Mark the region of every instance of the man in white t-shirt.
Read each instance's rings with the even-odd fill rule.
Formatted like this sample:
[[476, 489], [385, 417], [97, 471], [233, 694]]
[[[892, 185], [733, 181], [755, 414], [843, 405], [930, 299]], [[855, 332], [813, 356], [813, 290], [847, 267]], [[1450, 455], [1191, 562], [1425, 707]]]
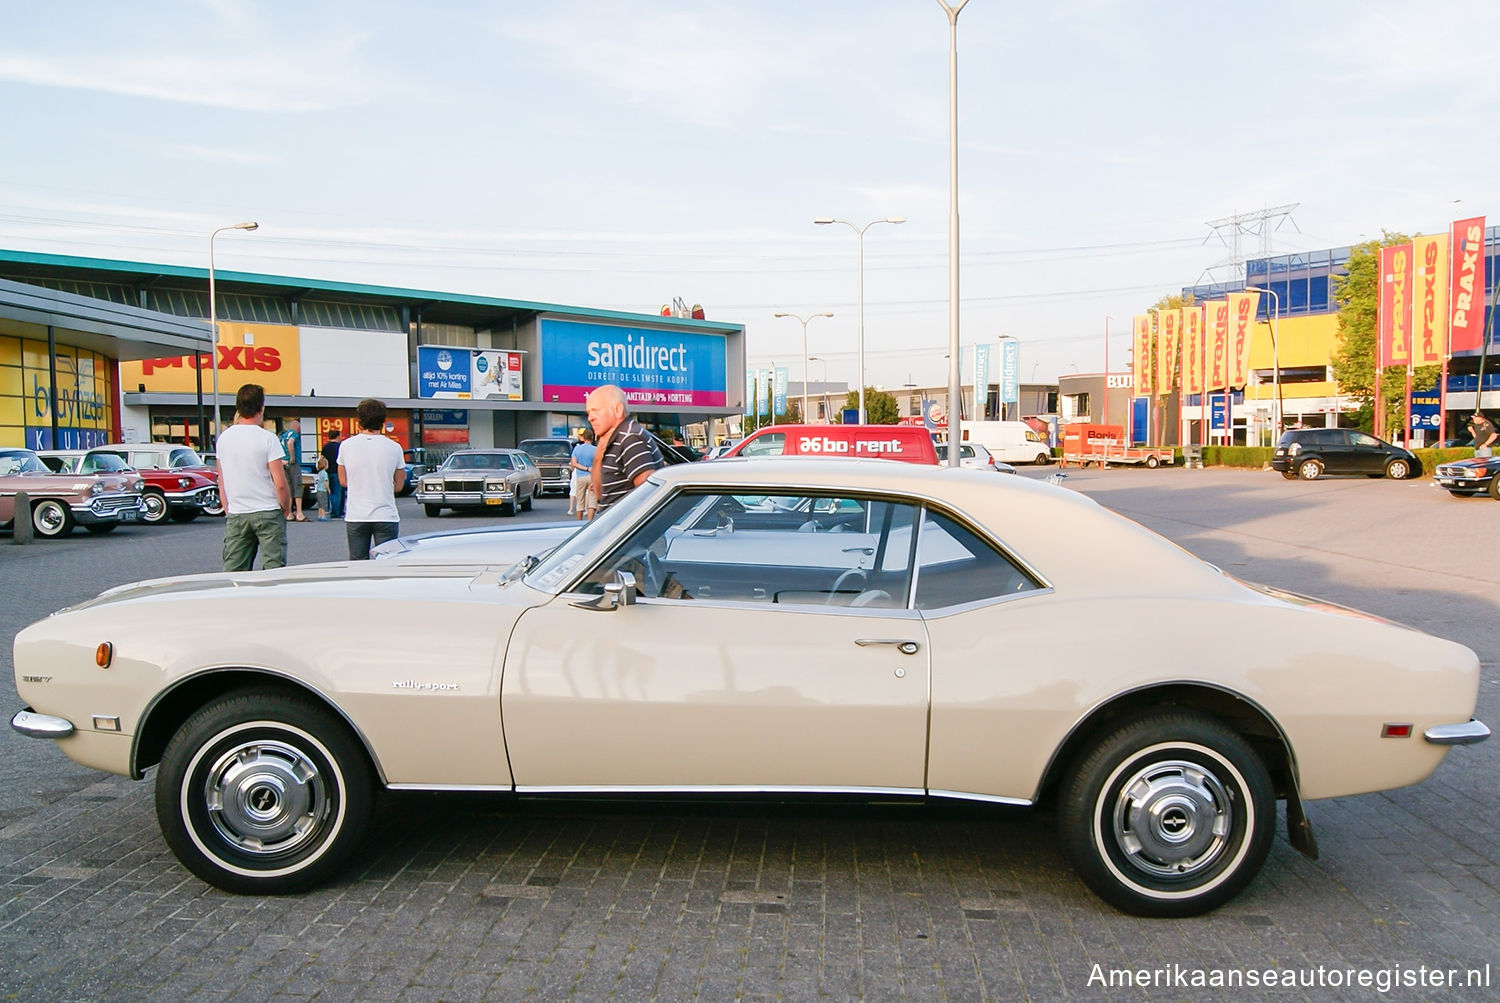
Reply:
[[387, 410], [382, 401], [365, 398], [355, 409], [360, 432], [341, 443], [337, 459], [338, 479], [345, 491], [345, 509], [346, 535], [350, 560], [369, 560], [371, 547], [395, 538], [399, 531], [399, 516], [394, 494], [402, 488], [405, 478], [404, 458], [400, 445], [384, 434]]
[[286, 521], [292, 510], [283, 449], [276, 435], [264, 427], [265, 393], [260, 385], [244, 384], [237, 390], [235, 422], [220, 431], [215, 447], [219, 477], [218, 493], [226, 513], [221, 565], [226, 572], [251, 570], [259, 550], [263, 569], [280, 568], [287, 563]]

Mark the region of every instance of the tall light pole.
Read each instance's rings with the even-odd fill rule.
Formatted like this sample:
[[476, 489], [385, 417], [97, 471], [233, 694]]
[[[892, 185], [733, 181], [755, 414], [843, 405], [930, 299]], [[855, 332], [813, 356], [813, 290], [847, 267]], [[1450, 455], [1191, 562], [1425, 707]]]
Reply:
[[864, 331], [863, 256], [863, 233], [872, 226], [879, 223], [901, 224], [906, 221], [905, 217], [888, 217], [871, 220], [861, 227], [847, 220], [829, 217], [821, 217], [812, 221], [819, 226], [842, 222], [857, 234], [858, 262], [858, 374], [859, 392], [858, 397], [859, 423], [863, 425], [866, 421], [864, 346], [865, 342]]
[[819, 383], [823, 386], [824, 409], [823, 415], [825, 422], [829, 421], [828, 414], [831, 409], [829, 405], [829, 395], [827, 389], [827, 360], [823, 358], [814, 356], [810, 356], [808, 361], [817, 361], [823, 366], [822, 377]]
[[217, 324], [214, 256], [214, 239], [218, 233], [228, 230], [240, 230], [253, 231], [258, 229], [258, 222], [250, 221], [219, 227], [211, 232], [209, 240], [209, 269], [208, 273], [212, 344], [210, 348], [212, 376], [213, 419], [211, 428], [216, 432], [205, 441], [214, 444], [221, 417], [219, 394], [218, 365], [218, 329]]
[[1273, 415], [1273, 446], [1281, 434], [1283, 414], [1279, 377], [1279, 356], [1278, 343], [1279, 321], [1279, 296], [1275, 291], [1262, 287], [1246, 286], [1244, 291], [1253, 291], [1269, 295], [1273, 298], [1273, 323], [1271, 327], [1271, 333], [1273, 348], [1273, 384], [1274, 388]]
[[808, 383], [808, 364], [809, 360], [808, 351], [807, 328], [810, 321], [818, 317], [834, 317], [832, 312], [824, 312], [813, 314], [806, 318], [788, 312], [778, 312], [773, 315], [777, 318], [790, 317], [800, 322], [802, 326], [803, 354], [804, 360], [802, 407], [801, 417], [804, 424], [808, 421], [807, 409], [808, 405], [807, 387]]
[[950, 30], [949, 62], [950, 186], [949, 236], [949, 400], [947, 459], [949, 467], [960, 467], [960, 419], [957, 405], [961, 392], [960, 367], [959, 282], [958, 150], [957, 140], [958, 130], [957, 18], [968, 0], [960, 0], [955, 4], [942, 0], [936, 0], [946, 13]]

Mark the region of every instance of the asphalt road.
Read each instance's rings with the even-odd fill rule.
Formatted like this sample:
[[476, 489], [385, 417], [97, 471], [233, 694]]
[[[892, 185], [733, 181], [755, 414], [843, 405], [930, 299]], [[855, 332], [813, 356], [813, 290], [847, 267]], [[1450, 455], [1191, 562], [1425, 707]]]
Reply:
[[[0, 731], [0, 997], [7, 999], [793, 999], [1377, 999], [1383, 981], [1397, 985], [1385, 998], [1493, 998], [1500, 971], [1500, 797], [1495, 780], [1500, 741], [1454, 751], [1432, 779], [1418, 787], [1309, 805], [1323, 857], [1307, 861], [1279, 833], [1263, 874], [1234, 902], [1205, 918], [1153, 922], [1120, 915], [1088, 893], [1059, 856], [1047, 814], [966, 807], [523, 803], [421, 794], [385, 798], [366, 847], [341, 880], [305, 895], [264, 899], [231, 896], [202, 885], [175, 862], [156, 831], [151, 786], [78, 768], [51, 745]], [[1500, 503], [1453, 499], [1426, 483], [1347, 478], [1291, 483], [1265, 471], [1068, 471], [1067, 483], [1238, 576], [1342, 602], [1467, 643], [1484, 661], [1479, 717], [1496, 726], [1499, 575], [1489, 542], [1500, 529]], [[25, 623], [119, 582], [217, 568], [220, 526], [206, 521], [15, 546], [0, 534], [0, 666], [14, 708], [9, 641]], [[341, 523], [290, 526], [292, 564], [344, 557]], [[403, 500], [404, 532], [473, 524], [486, 516], [429, 518]], [[1238, 991], [1194, 988], [1192, 979], [1251, 978], [1260, 983]], [[1489, 987], [1447, 987], [1447, 970], [1477, 970]], [[561, 517], [567, 503], [552, 498], [514, 522]], [[1120, 987], [1121, 969], [1146, 972], [1147, 987]], [[1266, 971], [1300, 985], [1265, 988]], [[1171, 643], [1173, 624], [1142, 625]], [[1236, 639], [1227, 637], [1216, 657], [1232, 658]], [[412, 624], [414, 637], [442, 625]]]

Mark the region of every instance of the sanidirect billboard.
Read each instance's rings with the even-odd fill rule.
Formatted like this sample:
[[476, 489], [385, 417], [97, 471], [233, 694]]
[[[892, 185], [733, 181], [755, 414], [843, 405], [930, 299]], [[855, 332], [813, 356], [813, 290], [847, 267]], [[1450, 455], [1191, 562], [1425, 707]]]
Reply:
[[604, 384], [619, 385], [632, 405], [724, 408], [727, 399], [724, 337], [668, 330], [600, 324], [544, 318], [540, 322], [542, 400], [552, 403], [583, 404], [587, 393]]
[[418, 346], [418, 397], [435, 399], [486, 399], [523, 400], [522, 365], [523, 353], [514, 351], [469, 349], [440, 346]]

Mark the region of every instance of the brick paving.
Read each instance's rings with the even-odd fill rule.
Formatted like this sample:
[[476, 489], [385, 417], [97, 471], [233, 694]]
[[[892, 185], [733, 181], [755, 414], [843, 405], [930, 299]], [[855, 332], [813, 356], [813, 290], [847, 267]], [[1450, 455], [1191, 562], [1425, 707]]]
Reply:
[[[1454, 752], [1432, 780], [1410, 789], [1311, 804], [1322, 860], [1305, 860], [1279, 834], [1263, 873], [1242, 896], [1212, 916], [1152, 922], [1121, 915], [1091, 896], [1061, 860], [1047, 813], [971, 806], [661, 804], [545, 802], [403, 793], [384, 795], [364, 848], [338, 881], [302, 896], [236, 897], [207, 887], [178, 866], [157, 832], [150, 786], [78, 768], [53, 747], [4, 730], [0, 737], [0, 996], [6, 999], [403, 1000], [825, 1000], [1200, 999], [1217, 993], [1165, 983], [1145, 988], [1109, 988], [1090, 976], [1111, 969], [1304, 969], [1477, 968], [1500, 980], [1500, 841], [1497, 830], [1496, 742]], [[1500, 569], [1473, 561], [1474, 540], [1500, 527], [1500, 504], [1456, 502], [1421, 485], [1344, 479], [1301, 484], [1267, 474], [1227, 471], [1072, 471], [1067, 483], [1163, 532], [1237, 575], [1320, 594], [1452, 636], [1478, 649], [1486, 666], [1480, 717], [1500, 722], [1495, 680]], [[215, 521], [16, 546], [0, 534], [0, 666], [15, 707], [8, 641], [24, 623], [113, 584], [151, 575], [215, 569], [220, 535]], [[341, 524], [291, 526], [291, 563], [342, 557]], [[1375, 989], [1341, 986], [1226, 991], [1237, 999], [1374, 999]], [[1414, 988], [1389, 994], [1399, 999], [1492, 998], [1494, 990]], [[427, 519], [403, 501], [406, 532], [470, 522]], [[1428, 525], [1439, 537], [1413, 547], [1392, 527]], [[543, 502], [534, 518], [560, 517], [565, 500]]]

